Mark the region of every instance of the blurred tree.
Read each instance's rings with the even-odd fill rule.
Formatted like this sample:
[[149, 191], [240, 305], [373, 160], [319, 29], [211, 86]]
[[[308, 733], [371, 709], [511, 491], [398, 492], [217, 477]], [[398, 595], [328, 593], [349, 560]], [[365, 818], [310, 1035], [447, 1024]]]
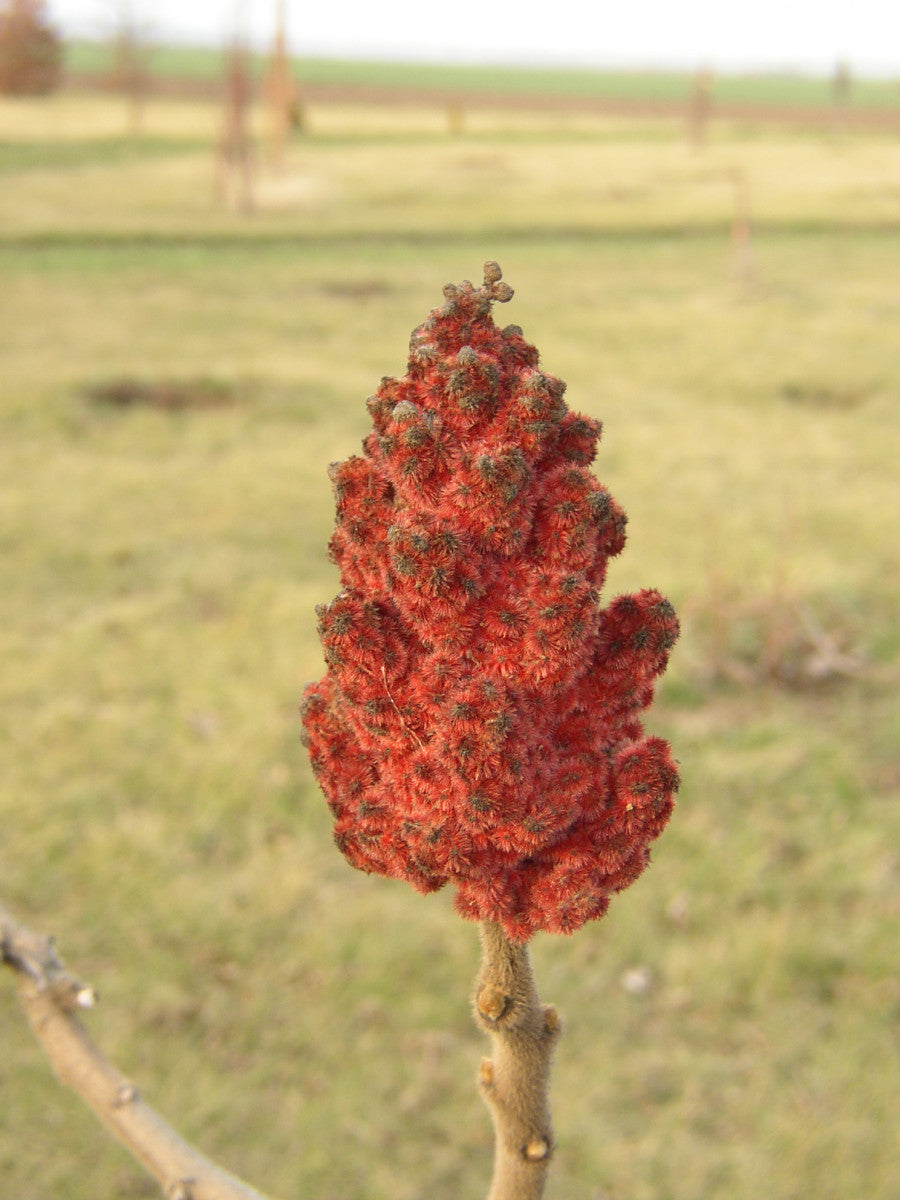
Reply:
[[150, 82], [146, 37], [146, 31], [141, 28], [136, 17], [134, 5], [130, 0], [119, 0], [116, 6], [116, 21], [112, 49], [112, 63], [110, 82], [113, 89], [123, 95], [128, 102], [129, 126], [132, 136], [139, 136], [143, 127], [144, 105]]
[[754, 265], [753, 260], [752, 231], [750, 215], [750, 186], [746, 171], [736, 166], [729, 172], [733, 188], [733, 213], [731, 233], [735, 277], [739, 287], [743, 292], [752, 284]]
[[451, 136], [459, 136], [464, 132], [465, 116], [465, 111], [461, 102], [457, 101], [449, 101], [447, 108], [447, 115], [448, 131]]
[[287, 49], [285, 0], [278, 0], [275, 37], [266, 75], [263, 84], [263, 91], [269, 113], [269, 155], [272, 166], [279, 168], [283, 166], [285, 147], [291, 129], [303, 129], [303, 116], [297, 85], [293, 77]]
[[696, 73], [688, 103], [688, 120], [689, 140], [697, 150], [705, 144], [712, 107], [713, 74], [709, 69], [701, 69]]
[[845, 126], [846, 113], [852, 85], [852, 78], [848, 64], [840, 59], [836, 64], [832, 76], [831, 84], [832, 102], [832, 126], [835, 133], [842, 133]]
[[832, 97], [835, 105], [844, 105], [847, 101], [851, 86], [851, 76], [848, 64], [843, 60], [839, 60], [835, 66], [832, 78]]
[[249, 126], [249, 113], [253, 89], [248, 49], [240, 33], [236, 33], [226, 59], [223, 100], [224, 116], [223, 127], [217, 149], [217, 191], [220, 199], [240, 213], [250, 213], [253, 208], [253, 193], [252, 184], [253, 164], [252, 141]]
[[47, 94], [59, 87], [62, 71], [62, 44], [59, 36], [49, 23], [42, 0], [8, 0], [0, 6], [0, 92], [7, 94]]

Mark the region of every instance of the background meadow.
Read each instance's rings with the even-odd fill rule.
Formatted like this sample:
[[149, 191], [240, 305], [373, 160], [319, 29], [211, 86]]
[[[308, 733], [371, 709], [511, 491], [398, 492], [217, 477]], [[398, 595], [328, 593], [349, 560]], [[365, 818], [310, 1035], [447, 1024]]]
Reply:
[[[353, 873], [330, 843], [330, 820], [300, 747], [297, 709], [304, 682], [322, 673], [313, 608], [338, 590], [326, 550], [333, 514], [326, 464], [355, 452], [369, 425], [364, 402], [383, 375], [403, 373], [408, 336], [453, 280], [480, 279], [483, 260], [497, 258], [517, 295], [501, 314], [540, 348], [545, 369], [568, 380], [568, 402], [606, 425], [595, 470], [630, 515], [628, 547], [611, 569], [607, 594], [657, 585], [679, 609], [684, 630], [647, 726], [672, 740], [684, 776], [679, 805], [646, 876], [571, 940], [538, 936], [532, 950], [543, 999], [557, 1003], [565, 1022], [552, 1089], [559, 1146], [548, 1195], [586, 1200], [836, 1200], [895, 1197], [900, 1093], [899, 632], [900, 462], [900, 146], [894, 129], [858, 131], [714, 120], [698, 146], [681, 120], [468, 108], [452, 134], [442, 105], [310, 104], [280, 171], [266, 163], [262, 113], [252, 214], [240, 215], [216, 198], [214, 151], [222, 116], [214, 100], [148, 99], [137, 135], [120, 97], [72, 90], [47, 99], [0, 101], [0, 638], [0, 889], [14, 913], [57, 936], [64, 957], [102, 996], [88, 1022], [103, 1047], [186, 1137], [271, 1194], [333, 1200], [475, 1199], [486, 1191], [493, 1136], [473, 1080], [484, 1047], [467, 1008], [478, 955], [476, 928], [455, 918], [451, 899]], [[56, 1082], [26, 1031], [7, 982], [0, 1018], [0, 1179], [18, 1199], [155, 1196], [155, 1189]]]

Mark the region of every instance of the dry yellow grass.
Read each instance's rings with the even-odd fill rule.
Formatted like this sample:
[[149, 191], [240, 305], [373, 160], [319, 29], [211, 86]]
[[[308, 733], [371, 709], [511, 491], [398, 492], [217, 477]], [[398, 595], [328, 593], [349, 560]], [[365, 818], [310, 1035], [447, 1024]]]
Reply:
[[[517, 292], [509, 314], [541, 348], [546, 368], [568, 379], [570, 404], [605, 419], [598, 471], [631, 516], [629, 546], [611, 574], [610, 591], [660, 585], [684, 613], [684, 633], [651, 725], [674, 741], [685, 775], [679, 808], [646, 877], [594, 929], [534, 946], [541, 991], [567, 1021], [554, 1081], [559, 1145], [550, 1195], [639, 1200], [787, 1200], [802, 1191], [829, 1200], [893, 1200], [895, 1187], [899, 933], [896, 595], [900, 587], [897, 402], [898, 148], [889, 140], [716, 133], [706, 152], [691, 151], [681, 129], [474, 114], [452, 140], [434, 113], [313, 110], [284, 177], [260, 178], [260, 212], [243, 220], [212, 202], [213, 110], [151, 105], [146, 143], [116, 148], [114, 101], [65, 99], [0, 108], [4, 176], [0, 196], [0, 501], [4, 580], [0, 590], [1, 882], [7, 903], [60, 938], [63, 952], [102, 992], [98, 1037], [176, 1125], [273, 1194], [369, 1199], [478, 1196], [486, 1184], [491, 1135], [472, 1082], [482, 1048], [466, 1007], [478, 946], [444, 894], [427, 899], [351, 872], [330, 845], [329, 820], [298, 745], [296, 707], [304, 681], [320, 672], [312, 606], [337, 588], [324, 552], [332, 517], [326, 463], [354, 451], [368, 424], [363, 402], [382, 374], [404, 370], [407, 333], [440, 298], [440, 287], [497, 257]], [[147, 1194], [139, 1175], [50, 1080], [10, 1004], [2, 1004], [0, 1178], [17, 1199]], [[807, 611], [860, 658], [855, 676], [786, 684], [759, 667], [783, 617]], [[188, 412], [108, 408], [85, 399], [84, 387], [130, 375], [149, 380], [213, 378], [233, 391], [231, 405]], [[752, 274], [734, 272], [731, 166], [751, 180]]]

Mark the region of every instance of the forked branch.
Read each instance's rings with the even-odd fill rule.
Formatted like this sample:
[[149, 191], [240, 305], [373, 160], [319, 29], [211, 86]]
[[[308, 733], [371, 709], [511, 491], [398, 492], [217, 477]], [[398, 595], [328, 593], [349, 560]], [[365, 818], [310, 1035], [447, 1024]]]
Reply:
[[11, 968], [16, 980], [20, 1002], [59, 1079], [76, 1091], [101, 1121], [159, 1183], [168, 1200], [267, 1200], [264, 1195], [220, 1168], [188, 1143], [142, 1100], [135, 1087], [109, 1063], [92, 1042], [76, 1013], [95, 1004], [95, 992], [71, 976], [57, 955], [52, 940], [22, 927], [0, 904], [0, 961]]

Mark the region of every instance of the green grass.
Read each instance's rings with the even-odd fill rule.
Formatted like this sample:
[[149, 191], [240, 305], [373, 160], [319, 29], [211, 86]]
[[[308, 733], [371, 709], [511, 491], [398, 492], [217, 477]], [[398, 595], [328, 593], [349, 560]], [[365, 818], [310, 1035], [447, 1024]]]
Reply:
[[[294, 72], [301, 83], [425, 90], [605, 98], [682, 102], [692, 93], [696, 77], [692, 71], [521, 67], [499, 64], [470, 65], [318, 58], [301, 56], [294, 58]], [[723, 103], [827, 107], [832, 103], [832, 81], [828, 77], [776, 72], [712, 76], [712, 98]], [[147, 46], [144, 53], [149, 71], [163, 77], [214, 80], [222, 74], [223, 51], [201, 46]], [[846, 100], [850, 107], [900, 108], [898, 80], [852, 78]], [[72, 71], [97, 73], [112, 70], [112, 49], [101, 43], [78, 41], [66, 45], [66, 64]], [[252, 55], [253, 72], [258, 76], [264, 70], [265, 56]]]
[[[213, 81], [221, 76], [226, 50], [195, 46], [172, 46], [140, 43], [141, 62], [151, 73], [177, 78], [189, 78]], [[112, 73], [116, 64], [116, 50], [112, 42], [102, 42], [83, 40], [73, 40], [65, 43], [65, 64], [68, 70], [78, 73]], [[254, 60], [256, 70], [261, 66], [258, 55]]]
[[[136, 157], [135, 146], [117, 136], [63, 141], [50, 146], [32, 141], [26, 142], [8, 142], [0, 144], [0, 175], [12, 172], [48, 169], [76, 169], [95, 164], [117, 167], [126, 165]], [[170, 157], [176, 154], [203, 149], [203, 143], [195, 140], [170, 138], [156, 138], [142, 140], [138, 153], [143, 157]]]
[[[674, 742], [685, 784], [647, 876], [574, 939], [536, 938], [534, 956], [542, 992], [567, 1022], [553, 1077], [558, 1150], [548, 1196], [641, 1200], [894, 1199], [899, 1102], [897, 945], [900, 932], [897, 594], [900, 581], [897, 277], [900, 254], [900, 153], [891, 138], [714, 133], [703, 152], [690, 149], [679, 126], [473, 112], [456, 138], [433, 112], [314, 108], [281, 176], [261, 172], [256, 214], [242, 220], [212, 200], [214, 109], [161, 101], [147, 108], [145, 141], [97, 154], [127, 123], [115, 99], [66, 97], [0, 106], [0, 141], [17, 147], [0, 190], [0, 550], [1, 892], [17, 913], [57, 935], [64, 955], [103, 997], [90, 1025], [103, 1046], [185, 1135], [272, 1194], [350, 1200], [474, 1199], [486, 1191], [492, 1135], [473, 1082], [483, 1047], [466, 1008], [477, 957], [475, 929], [455, 918], [449, 894], [427, 898], [351, 871], [331, 845], [329, 819], [299, 745], [297, 707], [303, 683], [322, 671], [313, 608], [338, 588], [325, 548], [333, 516], [326, 464], [355, 451], [368, 425], [363, 401], [383, 375], [403, 372], [408, 333], [440, 299], [440, 288], [496, 256], [517, 293], [507, 313], [541, 349], [546, 368], [568, 380], [570, 404], [605, 420], [597, 471], [630, 514], [629, 546], [611, 571], [608, 594], [650, 584], [666, 590], [683, 616], [683, 635], [648, 725]], [[153, 1195], [140, 1173], [58, 1086], [25, 1031], [8, 980], [0, 986], [0, 1175], [16, 1200]], [[96, 404], [85, 390], [122, 377], [218, 381], [232, 403], [184, 413]], [[808, 619], [860, 662], [853, 677], [808, 682]], [[750, 181], [751, 272], [741, 272], [730, 239], [736, 168]], [[641, 995], [624, 986], [635, 967], [650, 981]]]

